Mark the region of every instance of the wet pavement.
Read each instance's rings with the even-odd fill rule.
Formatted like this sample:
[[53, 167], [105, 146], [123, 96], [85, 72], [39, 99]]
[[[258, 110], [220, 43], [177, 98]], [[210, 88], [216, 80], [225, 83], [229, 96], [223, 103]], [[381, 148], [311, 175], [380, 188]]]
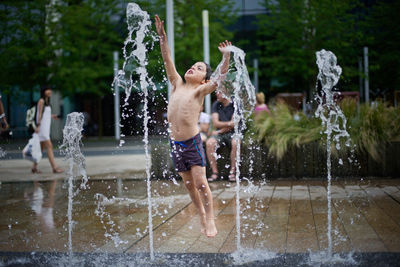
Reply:
[[[116, 177], [122, 177], [126, 179], [142, 179], [145, 175], [145, 159], [143, 146], [139, 141], [135, 140], [128, 145], [120, 147], [113, 141], [104, 142], [99, 144], [93, 144], [89, 143], [81, 149], [85, 157], [87, 175], [94, 179], [98, 177], [101, 179], [112, 179]], [[38, 174], [31, 173], [32, 162], [19, 158], [23, 155], [18, 148], [23, 146], [14, 145], [6, 147], [6, 155], [0, 159], [0, 182], [21, 182], [51, 180], [65, 180], [65, 173], [59, 174], [53, 174], [45, 151], [42, 159], [38, 164], [38, 168], [42, 173]], [[65, 170], [69, 168], [68, 164], [60, 154], [60, 150], [55, 150], [55, 161], [57, 165]]]
[[[253, 261], [260, 260], [256, 257], [268, 255], [279, 265], [292, 261], [306, 264], [312, 254], [327, 251], [327, 209], [326, 184], [324, 180], [300, 181], [277, 180], [251, 183], [243, 181], [241, 189], [241, 247], [250, 254]], [[72, 251], [81, 255], [104, 255], [134, 257], [148, 260], [149, 244], [146, 184], [144, 180], [103, 179], [89, 181], [89, 188], [81, 191], [74, 197], [72, 217], [74, 224], [72, 236]], [[332, 188], [332, 229], [333, 251], [347, 255], [351, 252], [354, 259], [370, 264], [377, 262], [388, 264], [399, 259], [400, 245], [400, 179], [387, 180], [347, 181], [334, 182]], [[44, 255], [58, 257], [68, 255], [68, 184], [61, 178], [47, 181], [3, 182], [0, 189], [0, 210], [3, 215], [0, 219], [0, 257], [4, 263], [26, 258], [28, 266]], [[221, 181], [210, 184], [214, 199], [214, 206], [218, 235], [214, 238], [208, 238], [202, 235], [195, 209], [181, 181], [152, 181], [154, 251], [171, 259], [185, 255], [196, 255], [203, 258], [202, 264], [214, 257], [228, 264], [227, 257], [237, 250], [236, 230], [235, 185], [231, 183]]]

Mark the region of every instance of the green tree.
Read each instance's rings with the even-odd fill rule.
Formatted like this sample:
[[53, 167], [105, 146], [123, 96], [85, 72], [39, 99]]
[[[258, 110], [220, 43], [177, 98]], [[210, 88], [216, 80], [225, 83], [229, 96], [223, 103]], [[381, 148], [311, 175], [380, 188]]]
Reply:
[[45, 32], [46, 10], [45, 8], [46, 0], [39, 0], [37, 1], [4, 1], [0, 3], [0, 32], [1, 36], [0, 49], [0, 89], [8, 91], [14, 86], [18, 86], [23, 89], [27, 90], [32, 88], [36, 84], [45, 82], [47, 78], [47, 61], [50, 55]]
[[399, 48], [400, 44], [400, 33], [397, 28], [392, 25], [400, 25], [400, 1], [378, 1], [376, 5], [371, 7], [364, 21], [363, 29], [367, 38], [368, 38], [366, 44], [369, 47], [370, 79], [371, 90], [378, 88], [382, 90], [386, 90], [391, 93], [395, 90], [399, 90], [400, 86], [400, 52]]
[[100, 97], [110, 92], [110, 87], [113, 77], [113, 70], [112, 66], [113, 58], [112, 52], [119, 49], [123, 39], [117, 30], [117, 26], [119, 22], [117, 15], [121, 13], [122, 6], [117, 4], [120, 2], [116, 0], [96, 0], [76, 1], [65, 1], [64, 4], [57, 7], [57, 11], [60, 15], [59, 20], [54, 21], [50, 26], [51, 31], [54, 35], [54, 41], [51, 43], [54, 51], [60, 51], [55, 53], [55, 63], [51, 70], [54, 74], [51, 78], [51, 82], [57, 85], [61, 88], [64, 94], [72, 95], [75, 93], [88, 93]]
[[16, 85], [27, 90], [38, 84], [52, 84], [65, 95], [72, 95], [78, 92], [83, 92], [101, 96], [109, 91], [113, 75], [112, 62], [112, 51], [119, 50], [122, 39], [117, 27], [119, 21], [115, 14], [121, 13], [122, 7], [117, 0], [86, 0], [54, 1], [57, 5], [50, 5], [50, 1], [40, 0], [36, 1], [6, 1], [0, 4], [1, 17], [0, 22], [0, 30], [2, 35], [1, 50], [1, 87], [6, 89]]
[[[338, 59], [338, 63], [343, 69], [340, 86], [350, 90], [359, 88], [353, 83], [358, 74], [357, 65], [360, 34], [356, 24], [356, 17], [354, 11], [357, 6], [357, 1], [340, 1], [322, 0], [318, 1], [304, 0], [291, 1], [287, 0], [279, 0], [275, 1], [265, 0], [264, 4], [269, 14], [259, 16], [259, 43], [261, 50], [261, 74], [268, 80], [275, 80], [284, 85], [283, 91], [305, 91], [312, 92], [315, 86], [317, 72], [315, 52], [324, 49], [334, 52]], [[283, 89], [274, 89], [278, 92]]]
[[61, 0], [55, 1], [40, 0], [36, 1], [8, 1], [0, 3], [1, 18], [0, 30], [2, 34], [1, 50], [1, 89], [9, 89], [16, 86], [25, 90], [31, 90], [36, 85], [51, 84], [65, 96], [73, 96], [77, 94], [82, 94], [97, 98], [99, 111], [99, 134], [102, 135], [102, 111], [101, 100], [104, 95], [111, 93], [111, 83], [113, 79], [113, 59], [112, 52], [120, 49], [122, 41], [122, 33], [118, 32], [118, 25], [123, 14], [123, 7], [118, 0]]
[[[210, 63], [212, 68], [216, 68], [221, 59], [221, 55], [217, 48], [219, 43], [224, 40], [231, 40], [234, 34], [227, 30], [227, 26], [233, 23], [236, 18], [233, 9], [233, 1], [229, 0], [206, 0], [202, 1], [190, 0], [174, 0], [174, 7], [175, 53], [175, 64], [179, 74], [183, 75], [192, 64], [198, 61], [203, 61], [203, 41], [202, 10], [208, 10], [209, 14], [210, 57]], [[159, 14], [162, 20], [164, 20], [166, 26], [165, 9], [165, 0], [158, 0], [157, 7], [154, 11]]]

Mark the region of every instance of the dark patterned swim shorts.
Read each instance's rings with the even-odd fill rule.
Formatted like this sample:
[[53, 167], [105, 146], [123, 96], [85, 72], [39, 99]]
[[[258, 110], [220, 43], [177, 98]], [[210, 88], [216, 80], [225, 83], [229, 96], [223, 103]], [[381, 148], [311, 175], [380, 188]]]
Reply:
[[176, 172], [182, 172], [189, 171], [193, 165], [206, 166], [206, 160], [203, 145], [200, 134], [197, 135], [187, 140], [183, 141], [176, 141], [170, 140], [171, 150], [171, 154], [175, 168]]

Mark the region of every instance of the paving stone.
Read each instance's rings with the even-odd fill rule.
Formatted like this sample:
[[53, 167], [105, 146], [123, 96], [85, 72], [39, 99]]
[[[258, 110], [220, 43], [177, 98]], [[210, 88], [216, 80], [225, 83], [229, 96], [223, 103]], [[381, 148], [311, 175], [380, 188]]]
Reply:
[[[278, 253], [274, 260], [255, 260], [246, 264], [250, 266], [260, 264], [307, 264], [309, 257], [308, 251], [322, 252], [327, 250], [327, 194], [325, 181], [292, 181], [286, 180], [252, 184], [243, 182], [240, 195], [241, 247], [249, 253], [253, 252], [257, 255], [272, 253]], [[84, 190], [74, 198], [72, 244], [73, 252], [90, 257], [107, 253], [116, 259], [124, 260], [129, 257], [137, 262], [149, 253], [148, 219], [146, 182], [134, 180], [90, 181], [90, 189]], [[232, 261], [230, 254], [238, 250], [236, 227], [236, 194], [234, 184], [220, 181], [212, 184], [213, 199], [218, 235], [214, 238], [208, 238], [201, 234], [198, 215], [181, 181], [176, 185], [170, 181], [152, 181], [153, 206], [153, 230], [154, 252], [169, 255], [170, 259], [186, 261], [186, 256], [191, 255], [202, 263], [218, 263], [229, 265]], [[384, 264], [395, 261], [400, 250], [400, 205], [398, 201], [400, 180], [380, 181], [375, 180], [371, 182], [333, 182], [332, 187], [332, 252], [353, 253], [354, 257], [367, 266], [382, 259]], [[68, 202], [67, 189], [62, 182], [37, 181], [7, 183], [0, 186], [0, 231], [0, 249], [3, 259], [10, 260], [19, 256], [28, 258], [28, 265], [35, 262], [29, 252], [44, 253], [41, 257], [63, 257], [68, 251], [68, 221], [67, 216]], [[111, 201], [105, 204], [103, 222], [95, 213], [99, 203], [94, 196], [99, 192]], [[115, 240], [125, 241], [116, 246]]]

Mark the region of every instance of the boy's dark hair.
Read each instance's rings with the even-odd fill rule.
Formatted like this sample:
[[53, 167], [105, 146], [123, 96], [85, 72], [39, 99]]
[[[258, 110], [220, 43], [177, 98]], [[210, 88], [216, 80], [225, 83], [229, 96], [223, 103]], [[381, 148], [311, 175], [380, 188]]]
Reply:
[[205, 62], [203, 62], [206, 66], [206, 73], [205, 80], [210, 80], [210, 78], [212, 74], [212, 70], [210, 65]]

